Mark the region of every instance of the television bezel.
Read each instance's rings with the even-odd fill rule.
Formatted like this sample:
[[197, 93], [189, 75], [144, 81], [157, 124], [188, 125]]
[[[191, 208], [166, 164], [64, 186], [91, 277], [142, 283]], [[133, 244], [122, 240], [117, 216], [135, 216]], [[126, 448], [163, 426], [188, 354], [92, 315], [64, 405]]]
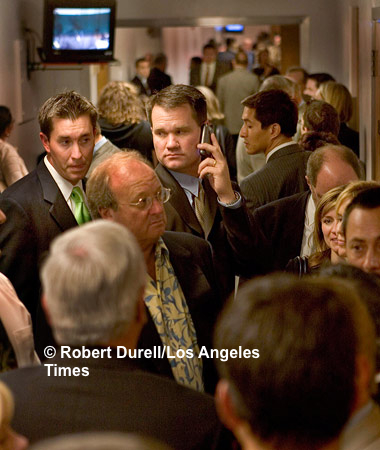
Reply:
[[[114, 42], [116, 15], [116, 0], [45, 0], [44, 9], [44, 21], [43, 58], [45, 63], [87, 63], [108, 62], [114, 60]], [[54, 10], [57, 8], [110, 8], [110, 45], [108, 49], [92, 50], [57, 50], [53, 48]]]

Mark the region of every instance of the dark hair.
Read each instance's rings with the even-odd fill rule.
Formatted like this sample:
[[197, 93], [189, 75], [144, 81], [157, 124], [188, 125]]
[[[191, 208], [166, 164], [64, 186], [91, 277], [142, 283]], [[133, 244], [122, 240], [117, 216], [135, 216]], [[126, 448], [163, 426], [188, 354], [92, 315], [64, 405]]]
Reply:
[[235, 59], [236, 64], [244, 66], [247, 66], [248, 64], [248, 59], [247, 54], [243, 51], [238, 51], [236, 54], [234, 59]]
[[323, 165], [326, 161], [328, 159], [328, 155], [332, 153], [339, 158], [344, 162], [350, 165], [357, 175], [359, 179], [363, 179], [363, 169], [358, 158], [352, 150], [342, 145], [332, 145], [328, 144], [315, 150], [310, 156], [307, 162], [306, 174], [312, 186], [316, 186], [317, 177]]
[[165, 54], [163, 53], [158, 53], [155, 57], [153, 63], [155, 65], [159, 65], [166, 64], [167, 60], [167, 58]]
[[335, 134], [324, 132], [310, 131], [303, 134], [298, 142], [302, 149], [306, 151], [313, 151], [319, 148], [328, 144], [337, 145], [341, 145], [338, 139]]
[[139, 64], [139, 63], [144, 62], [148, 62], [145, 57], [141, 57], [137, 59], [136, 59], [135, 63], [135, 67], [137, 68]]
[[220, 349], [259, 349], [260, 358], [230, 358], [226, 361], [217, 360], [220, 375], [229, 381], [229, 393], [238, 416], [249, 423], [253, 434], [261, 441], [272, 444], [273, 448], [311, 449], [327, 443], [337, 436], [351, 413], [355, 395], [355, 362], [359, 347], [354, 311], [364, 309], [355, 293], [348, 290], [342, 281], [307, 278], [298, 279], [290, 275], [276, 274], [249, 281], [240, 289], [235, 300], [231, 299], [218, 321], [215, 336], [215, 348]]
[[166, 109], [171, 109], [180, 107], [187, 104], [191, 107], [193, 117], [200, 126], [207, 120], [207, 105], [205, 96], [197, 89], [192, 86], [179, 84], [175, 85], [171, 85], [158, 92], [150, 98], [147, 107], [148, 120], [152, 126], [152, 110], [156, 105]]
[[6, 129], [11, 125], [13, 119], [12, 118], [11, 112], [9, 108], [5, 106], [0, 106], [0, 138], [4, 134]]
[[279, 124], [281, 128], [281, 134], [287, 137], [291, 137], [295, 134], [298, 120], [298, 111], [296, 103], [292, 100], [288, 94], [282, 90], [276, 89], [259, 92], [246, 98], [242, 102], [242, 104], [247, 107], [255, 110], [255, 118], [260, 122], [263, 129], [275, 123]]
[[330, 74], [326, 73], [314, 73], [308, 75], [307, 79], [314, 79], [318, 88], [320, 84], [329, 81], [335, 81], [335, 80]]
[[211, 49], [215, 51], [216, 51], [216, 47], [215, 44], [214, 44], [210, 42], [206, 44], [203, 47], [203, 52], [207, 49]]
[[370, 187], [364, 190], [357, 194], [346, 208], [344, 213], [343, 218], [342, 226], [344, 235], [346, 235], [346, 232], [348, 220], [351, 213], [354, 209], [374, 209], [380, 207], [380, 187]]
[[50, 140], [50, 135], [52, 130], [53, 120], [55, 118], [75, 120], [84, 115], [88, 115], [91, 121], [93, 127], [95, 130], [98, 117], [98, 112], [94, 105], [85, 97], [74, 91], [66, 91], [48, 99], [41, 107], [39, 113], [39, 119], [40, 129]]
[[304, 127], [310, 131], [325, 132], [334, 134], [337, 137], [339, 133], [340, 125], [339, 117], [338, 113], [332, 105], [326, 102], [319, 100], [312, 100], [305, 105], [303, 116]]

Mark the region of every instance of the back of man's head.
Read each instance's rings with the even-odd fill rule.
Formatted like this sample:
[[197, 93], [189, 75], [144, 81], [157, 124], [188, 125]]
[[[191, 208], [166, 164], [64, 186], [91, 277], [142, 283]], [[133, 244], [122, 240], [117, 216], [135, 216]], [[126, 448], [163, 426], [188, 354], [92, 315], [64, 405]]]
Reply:
[[273, 75], [266, 78], [262, 83], [259, 90], [262, 91], [267, 91], [275, 89], [283, 90], [285, 92], [292, 98], [294, 98], [296, 85], [295, 82], [281, 75]]
[[192, 111], [192, 114], [196, 122], [201, 126], [207, 119], [207, 105], [205, 96], [197, 89], [192, 86], [179, 84], [175, 85], [171, 85], [163, 89], [150, 98], [147, 107], [148, 118], [152, 126], [152, 111], [155, 106], [158, 106], [164, 109], [170, 110], [171, 109], [178, 108], [184, 105], [189, 105]]
[[236, 65], [247, 67], [248, 65], [248, 59], [247, 54], [243, 51], [238, 51], [235, 56], [234, 60]]
[[298, 120], [298, 110], [297, 106], [287, 93], [279, 89], [273, 89], [271, 90], [259, 92], [246, 98], [242, 102], [243, 106], [250, 108], [255, 110], [255, 117], [261, 124], [262, 130], [275, 123], [279, 124], [281, 128], [281, 134], [287, 137], [291, 137], [295, 134]]
[[326, 73], [312, 73], [314, 74], [309, 74], [307, 78], [310, 79], [315, 80], [317, 88], [320, 84], [329, 81], [335, 81], [335, 79], [330, 74]]
[[[359, 160], [352, 150], [347, 147], [340, 145], [326, 145], [315, 150], [310, 156], [307, 163], [306, 175], [310, 184], [315, 187], [317, 182], [318, 175], [325, 164], [329, 164], [332, 160], [333, 162], [340, 161], [347, 166], [347, 165], [351, 167], [359, 179], [363, 179], [363, 169]], [[346, 184], [347, 182], [340, 184]]]
[[223, 312], [216, 329], [215, 344], [218, 349], [259, 349], [260, 357], [229, 358], [224, 362], [218, 360], [219, 371], [223, 380], [221, 384], [227, 391], [233, 418], [236, 428], [248, 423], [250, 430], [250, 437], [266, 449], [319, 449], [336, 439], [350, 414], [355, 400], [355, 381], [356, 357], [359, 351], [359, 341], [356, 318], [363, 315], [371, 327], [368, 313], [354, 291], [349, 291], [342, 281], [322, 279], [297, 279], [288, 275], [274, 275], [249, 281], [239, 292], [235, 301], [231, 301]]
[[145, 282], [145, 265], [141, 251], [132, 233], [121, 225], [108, 221], [98, 220], [64, 232], [53, 241], [47, 258], [41, 271], [43, 289], [46, 306], [55, 338], [59, 344], [74, 345], [86, 345], [105, 344], [124, 335], [136, 318], [138, 304]]
[[334, 134], [337, 137], [339, 133], [340, 125], [339, 117], [338, 113], [333, 106], [326, 102], [319, 100], [313, 100], [305, 105], [303, 116], [303, 122], [304, 126], [308, 131], [325, 132]]

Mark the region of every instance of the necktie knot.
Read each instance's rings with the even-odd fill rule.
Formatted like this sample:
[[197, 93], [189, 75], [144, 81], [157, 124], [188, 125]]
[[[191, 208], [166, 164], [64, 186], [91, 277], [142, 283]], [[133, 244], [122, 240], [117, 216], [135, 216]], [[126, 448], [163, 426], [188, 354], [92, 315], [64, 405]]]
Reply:
[[79, 225], [83, 224], [91, 220], [91, 216], [87, 207], [84, 201], [84, 195], [82, 190], [77, 186], [73, 188], [71, 195], [74, 205], [74, 214], [75, 218]]

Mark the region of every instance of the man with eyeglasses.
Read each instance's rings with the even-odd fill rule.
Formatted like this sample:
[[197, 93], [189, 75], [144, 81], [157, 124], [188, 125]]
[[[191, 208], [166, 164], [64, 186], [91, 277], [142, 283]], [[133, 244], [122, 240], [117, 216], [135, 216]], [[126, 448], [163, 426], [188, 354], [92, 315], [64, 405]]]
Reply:
[[207, 242], [188, 233], [165, 232], [166, 222], [166, 215], [163, 204], [170, 199], [170, 190], [162, 186], [156, 174], [147, 161], [137, 151], [116, 153], [99, 165], [92, 173], [87, 183], [87, 195], [90, 209], [94, 218], [102, 218], [119, 223], [127, 227], [135, 236], [143, 252], [147, 270], [147, 280], [144, 297], [148, 318], [139, 342], [139, 349], [151, 349], [152, 355], [141, 361], [146, 369], [164, 375], [172, 377], [179, 383], [199, 391], [205, 390], [211, 392], [215, 386], [216, 373], [210, 359], [199, 357], [202, 347], [211, 348], [213, 326], [222, 304], [215, 276], [210, 247]]

